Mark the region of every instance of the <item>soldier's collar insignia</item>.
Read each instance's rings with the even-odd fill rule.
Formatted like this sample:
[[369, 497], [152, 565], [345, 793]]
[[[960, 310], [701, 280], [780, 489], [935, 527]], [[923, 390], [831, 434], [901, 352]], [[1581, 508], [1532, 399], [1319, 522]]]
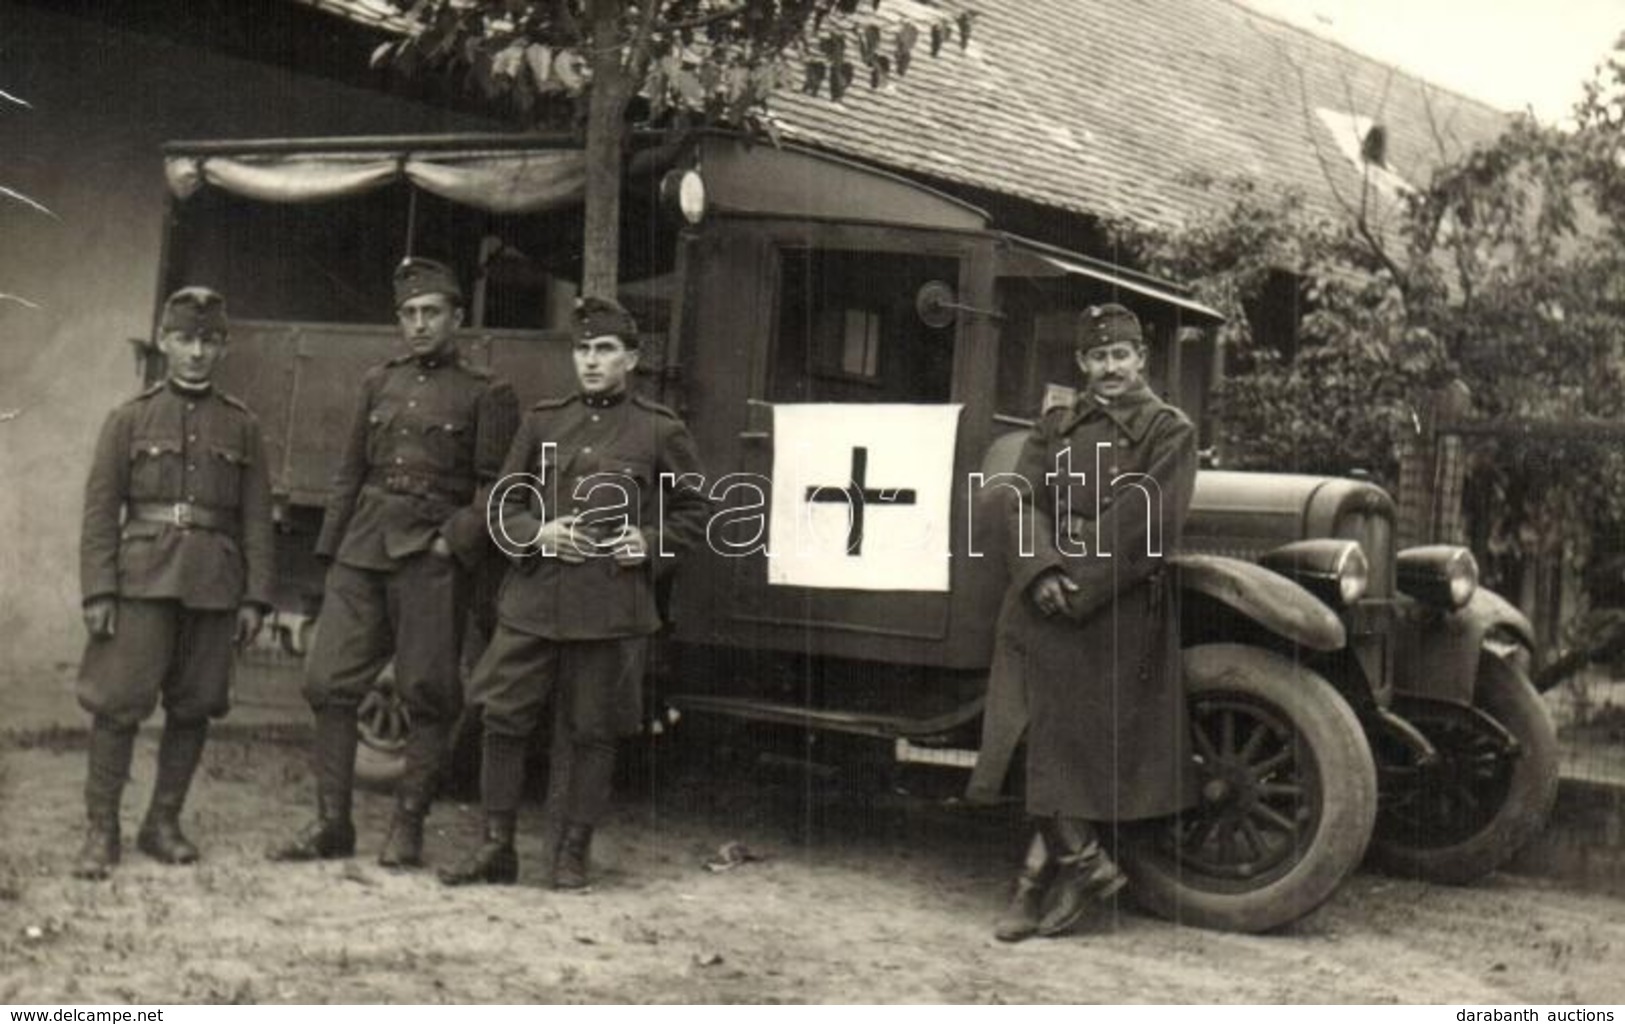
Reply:
[[626, 390], [613, 393], [601, 394], [585, 394], [581, 396], [584, 404], [591, 408], [603, 409], [613, 407], [620, 404], [626, 400], [627, 394]]

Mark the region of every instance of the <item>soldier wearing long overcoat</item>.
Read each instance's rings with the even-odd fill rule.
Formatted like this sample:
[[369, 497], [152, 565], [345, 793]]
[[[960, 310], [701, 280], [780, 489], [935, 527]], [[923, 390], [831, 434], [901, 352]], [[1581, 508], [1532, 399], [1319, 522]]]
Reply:
[[1180, 666], [1174, 591], [1164, 559], [1177, 545], [1194, 486], [1197, 458], [1194, 426], [1178, 409], [1160, 400], [1143, 381], [1146, 353], [1137, 318], [1116, 304], [1089, 308], [1082, 317], [1075, 349], [1088, 385], [1073, 406], [1049, 410], [1026, 441], [1014, 471], [1021, 498], [1006, 502], [1005, 538], [1011, 581], [999, 614], [981, 751], [968, 795], [980, 801], [996, 797], [1016, 744], [1026, 738], [1026, 809], [1038, 825], [1013, 901], [995, 930], [1006, 940], [1066, 932], [1097, 902], [1121, 889], [1125, 879], [1103, 850], [1092, 825], [1168, 815], [1189, 806], [1195, 794]]
[[204, 749], [209, 721], [228, 713], [233, 646], [252, 639], [270, 602], [275, 558], [268, 473], [259, 423], [245, 405], [214, 387], [211, 377], [228, 344], [228, 323], [222, 295], [195, 285], [170, 295], [160, 316], [158, 346], [167, 363], [167, 379], [113, 410], [102, 429], [87, 480], [81, 543], [83, 612], [89, 639], [78, 678], [78, 701], [93, 716], [85, 797], [89, 827], [74, 872], [79, 878], [102, 879], [121, 858], [120, 800], [129, 773], [137, 727], [161, 701], [166, 712], [151, 803], [137, 838], [141, 851], [164, 863], [197, 861], [199, 850], [180, 830], [179, 816]]

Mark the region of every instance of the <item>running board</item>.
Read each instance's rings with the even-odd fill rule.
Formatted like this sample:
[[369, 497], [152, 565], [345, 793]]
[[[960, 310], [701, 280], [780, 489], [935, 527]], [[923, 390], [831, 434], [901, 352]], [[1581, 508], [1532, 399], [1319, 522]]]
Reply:
[[892, 740], [939, 741], [955, 730], [971, 722], [981, 714], [984, 701], [980, 698], [947, 713], [927, 718], [917, 718], [895, 715], [810, 708], [806, 706], [752, 698], [689, 694], [667, 694], [664, 701], [684, 713], [716, 714], [734, 718]]

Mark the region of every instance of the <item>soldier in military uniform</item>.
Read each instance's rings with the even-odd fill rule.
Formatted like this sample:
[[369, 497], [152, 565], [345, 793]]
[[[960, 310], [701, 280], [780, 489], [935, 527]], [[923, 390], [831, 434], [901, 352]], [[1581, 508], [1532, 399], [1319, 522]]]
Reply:
[[538, 403], [526, 416], [503, 468], [501, 522], [493, 524], [509, 552], [531, 551], [509, 572], [498, 600], [498, 626], [470, 681], [470, 699], [484, 706], [482, 792], [486, 823], [484, 843], [465, 860], [440, 874], [446, 885], [515, 882], [519, 873], [514, 838], [527, 743], [550, 697], [554, 705], [547, 816], [557, 838], [552, 886], [572, 891], [587, 887], [590, 840], [609, 803], [618, 738], [638, 730], [642, 713], [642, 682], [648, 638], [660, 627], [655, 588], [679, 554], [702, 537], [707, 509], [701, 469], [692, 436], [674, 412], [628, 391], [628, 376], [638, 361], [636, 323], [615, 303], [587, 298], [578, 307], [573, 355], [580, 391], [570, 397]]
[[390, 868], [421, 865], [424, 826], [450, 730], [462, 708], [459, 656], [467, 610], [468, 574], [487, 550], [484, 505], [519, 418], [512, 388], [460, 358], [453, 334], [462, 321], [462, 292], [451, 269], [434, 261], [408, 258], [393, 275], [399, 325], [410, 351], [367, 372], [343, 456], [335, 471], [315, 554], [331, 561], [317, 633], [308, 661], [304, 692], [315, 714], [315, 765], [318, 817], [293, 840], [268, 852], [274, 861], [350, 857], [357, 841], [351, 815], [358, 708], [392, 656], [395, 663], [395, 682], [411, 719], [393, 820], [377, 861]]
[[90, 637], [76, 687], [80, 704], [93, 716], [85, 797], [89, 827], [73, 874], [85, 879], [104, 879], [121, 855], [120, 806], [138, 726], [162, 700], [165, 715], [152, 800], [136, 841], [141, 851], [164, 863], [196, 862], [200, 853], [179, 828], [179, 816], [205, 745], [209, 720], [227, 713], [233, 644], [246, 642], [257, 633], [271, 596], [274, 554], [267, 467], [257, 420], [242, 403], [211, 386], [213, 372], [226, 351], [228, 325], [223, 297], [208, 288], [186, 287], [168, 297], [160, 317], [158, 347], [167, 360], [167, 379], [112, 411], [101, 431], [86, 487], [81, 550], [83, 616]]
[[[1176, 548], [1194, 488], [1197, 460], [1195, 430], [1183, 413], [1155, 396], [1143, 379], [1147, 354], [1137, 317], [1121, 305], [1109, 304], [1085, 310], [1074, 347], [1087, 386], [1073, 406], [1048, 410], [1029, 437], [1015, 467], [1028, 496], [1006, 507], [1012, 581], [1001, 607], [980, 752], [968, 795], [975, 801], [996, 797], [1013, 750], [1025, 731], [1027, 751], [1025, 800], [1037, 827], [1011, 903], [994, 928], [997, 938], [1008, 941], [1067, 932], [1124, 885], [1125, 878], [1103, 850], [1093, 824], [1165, 816], [1187, 807], [1195, 797], [1172, 587], [1167, 583], [1162, 556]], [[1031, 546], [1024, 555], [1018, 546], [1024, 534]]]

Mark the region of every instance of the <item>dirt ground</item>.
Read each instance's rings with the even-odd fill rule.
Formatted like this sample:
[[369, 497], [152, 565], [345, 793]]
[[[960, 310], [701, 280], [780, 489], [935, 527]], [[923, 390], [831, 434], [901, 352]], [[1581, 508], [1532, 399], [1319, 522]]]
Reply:
[[[1471, 889], [1450, 889], [1361, 873], [1329, 905], [1280, 935], [1240, 936], [1180, 927], [1125, 907], [1085, 935], [1006, 946], [988, 933], [1022, 843], [1018, 819], [775, 770], [771, 765], [688, 758], [658, 761], [649, 784], [631, 786], [593, 851], [599, 877], [592, 893], [566, 896], [543, 889], [542, 821], [534, 806], [522, 817], [521, 885], [448, 891], [428, 871], [390, 872], [373, 863], [389, 809], [381, 795], [360, 796], [361, 854], [353, 860], [309, 865], [268, 864], [261, 850], [307, 818], [310, 786], [299, 729], [257, 727], [217, 733], [183, 821], [206, 855], [197, 867], [162, 867], [131, 850], [112, 881], [98, 885], [69, 879], [66, 868], [78, 838], [84, 738], [71, 732], [14, 733], [0, 741], [0, 1003], [399, 1002], [1339, 1002], [1556, 1003], [1625, 1001], [1625, 903], [1505, 874]], [[478, 839], [478, 808], [446, 801], [434, 811], [428, 857], [443, 864]], [[124, 814], [132, 833], [151, 783], [155, 735], [143, 733]], [[717, 873], [703, 865], [726, 842], [740, 842], [760, 858]]]

